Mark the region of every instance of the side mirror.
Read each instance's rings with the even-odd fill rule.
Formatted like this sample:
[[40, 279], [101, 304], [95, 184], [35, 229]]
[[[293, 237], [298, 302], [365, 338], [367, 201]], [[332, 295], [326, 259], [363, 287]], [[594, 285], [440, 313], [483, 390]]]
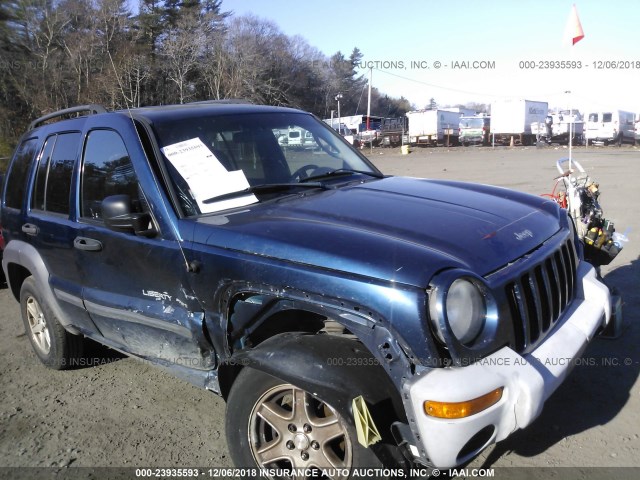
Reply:
[[122, 232], [131, 232], [141, 236], [150, 237], [155, 236], [157, 232], [154, 226], [150, 214], [146, 213], [131, 213], [131, 200], [129, 195], [123, 194], [106, 197], [102, 202], [102, 217], [107, 227], [112, 230]]

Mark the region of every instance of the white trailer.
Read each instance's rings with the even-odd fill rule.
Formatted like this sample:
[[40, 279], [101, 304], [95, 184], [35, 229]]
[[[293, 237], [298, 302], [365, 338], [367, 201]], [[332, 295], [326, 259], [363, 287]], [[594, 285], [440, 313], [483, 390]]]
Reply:
[[491, 104], [491, 128], [492, 136], [496, 143], [525, 145], [529, 145], [534, 143], [536, 139], [536, 135], [532, 133], [531, 126], [534, 123], [544, 123], [548, 110], [548, 103], [544, 102], [518, 99], [516, 100], [504, 100], [496, 101]]
[[325, 122], [337, 130], [337, 124], [346, 125], [347, 128], [353, 132], [359, 132], [359, 126], [363, 123], [366, 118], [366, 115], [362, 115], [344, 116], [344, 115], [339, 118], [337, 116], [332, 119], [324, 119]]
[[583, 118], [578, 110], [563, 110], [548, 115], [543, 123], [535, 122], [531, 125], [532, 133], [538, 140], [549, 144], [553, 143], [568, 144], [570, 137], [573, 145], [578, 145], [583, 143], [584, 135], [584, 123]]
[[458, 132], [459, 120], [462, 115], [458, 112], [454, 112], [446, 110], [421, 110], [407, 112], [409, 141], [413, 145], [444, 145], [449, 146], [458, 144]]

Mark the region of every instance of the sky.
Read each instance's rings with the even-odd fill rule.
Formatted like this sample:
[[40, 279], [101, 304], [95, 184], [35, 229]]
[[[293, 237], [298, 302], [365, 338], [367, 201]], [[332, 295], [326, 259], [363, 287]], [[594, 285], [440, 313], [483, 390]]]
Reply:
[[[367, 77], [371, 71], [372, 85], [384, 93], [396, 97], [404, 96], [418, 108], [424, 108], [433, 97], [440, 106], [472, 102], [487, 103], [506, 98], [520, 98], [548, 102], [550, 107], [579, 108], [583, 111], [619, 109], [640, 113], [640, 1], [636, 0], [455, 0], [382, 0], [351, 1], [223, 0], [222, 9], [238, 15], [250, 14], [273, 21], [287, 36], [299, 35], [328, 56], [340, 50], [347, 57], [356, 46], [364, 55], [360, 72]], [[571, 47], [564, 41], [566, 26], [575, 3], [585, 37]], [[574, 68], [562, 68], [561, 61], [568, 62]]]

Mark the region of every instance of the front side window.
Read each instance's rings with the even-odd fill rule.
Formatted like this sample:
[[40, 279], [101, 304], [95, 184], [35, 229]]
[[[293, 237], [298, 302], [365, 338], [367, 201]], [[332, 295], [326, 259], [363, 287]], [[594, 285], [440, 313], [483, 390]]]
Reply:
[[142, 204], [138, 181], [130, 157], [123, 141], [119, 134], [110, 130], [96, 130], [89, 133], [84, 151], [81, 187], [81, 217], [97, 220], [102, 220], [101, 204], [105, 197], [114, 195], [127, 194], [131, 200], [132, 213], [143, 212]]

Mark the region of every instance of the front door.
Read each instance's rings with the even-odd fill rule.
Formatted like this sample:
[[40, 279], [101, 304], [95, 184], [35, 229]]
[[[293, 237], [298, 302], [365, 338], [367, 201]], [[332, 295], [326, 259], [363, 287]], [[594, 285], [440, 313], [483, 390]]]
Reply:
[[151, 213], [123, 139], [115, 130], [99, 129], [88, 132], [84, 149], [79, 198], [79, 234], [75, 241], [75, 250], [83, 275], [83, 296], [86, 309], [108, 343], [139, 356], [165, 363], [204, 369], [210, 368], [210, 351], [203, 332], [203, 318], [188, 286], [186, 262], [179, 242], [155, 226], [151, 228], [156, 234], [149, 237], [136, 235], [132, 232], [115, 231], [106, 227], [102, 217], [101, 203], [105, 198], [114, 195], [127, 195], [130, 202], [131, 211]]

